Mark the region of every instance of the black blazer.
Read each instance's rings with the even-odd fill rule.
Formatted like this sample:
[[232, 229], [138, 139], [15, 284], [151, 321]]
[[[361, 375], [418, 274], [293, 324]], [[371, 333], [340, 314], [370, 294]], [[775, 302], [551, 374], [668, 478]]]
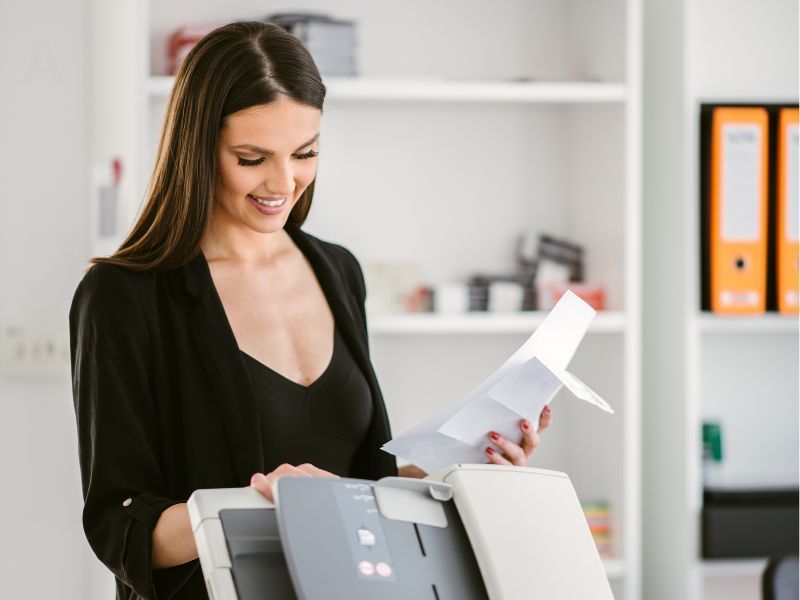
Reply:
[[[253, 473], [263, 471], [262, 444], [255, 394], [203, 253], [183, 266], [172, 270], [139, 272], [109, 265], [98, 265], [87, 273], [77, 288], [70, 313], [72, 375], [84, 498], [83, 525], [92, 549], [117, 577], [117, 599], [152, 598], [206, 598], [206, 593], [197, 560], [161, 571], [151, 569], [152, 531], [161, 513], [171, 505], [186, 501], [195, 489], [247, 486]], [[372, 421], [365, 440], [356, 453], [349, 476], [371, 479], [397, 474], [395, 458], [379, 449], [391, 436], [383, 399], [369, 356], [364, 302], [366, 293], [363, 276], [358, 262], [346, 248], [322, 241], [288, 224], [286, 229], [313, 268], [345, 341], [370, 385], [374, 407]]]

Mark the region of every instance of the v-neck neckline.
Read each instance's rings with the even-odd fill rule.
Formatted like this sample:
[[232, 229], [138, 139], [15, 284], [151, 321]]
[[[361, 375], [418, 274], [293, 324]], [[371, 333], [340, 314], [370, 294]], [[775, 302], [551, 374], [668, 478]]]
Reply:
[[288, 377], [244, 351], [240, 349], [240, 352], [245, 360], [252, 362], [259, 368], [268, 371], [273, 377], [277, 377], [283, 384], [289, 385], [303, 392], [311, 392], [317, 388], [329, 377], [329, 373], [333, 370], [333, 365], [336, 355], [339, 350], [339, 336], [338, 329], [334, 322], [334, 329], [332, 351], [326, 367], [318, 377], [308, 385], [304, 385]]
[[223, 315], [228, 328], [233, 336], [237, 348], [242, 355], [269, 370], [289, 384], [303, 391], [309, 391], [313, 388], [317, 387], [317, 383], [323, 379], [331, 369], [335, 354], [338, 334], [335, 311], [316, 266], [313, 261], [306, 254], [293, 233], [286, 227], [284, 230], [287, 234], [291, 243], [297, 250], [308, 264], [315, 279], [322, 292], [323, 297], [334, 321], [333, 341], [331, 355], [325, 370], [312, 382], [307, 386], [295, 381], [273, 369], [264, 363], [239, 348], [233, 328], [213, 277], [210, 264], [201, 248], [199, 254], [206, 267], [211, 291], [221, 306]]
[[[237, 479], [244, 486], [254, 472], [263, 471], [262, 438], [258, 422], [258, 402], [244, 362], [213, 282], [205, 256], [199, 251], [187, 264], [181, 267], [183, 283], [187, 293], [195, 299], [189, 319], [191, 336], [212, 385], [235, 464]], [[368, 340], [361, 303], [363, 299], [358, 287], [358, 265], [338, 246], [319, 240], [296, 226], [287, 224], [285, 229], [311, 265], [332, 310], [342, 341], [368, 380], [377, 411], [366, 443], [380, 445], [390, 438], [388, 418], [374, 371], [370, 362]], [[380, 473], [396, 473], [396, 468], [390, 455], [373, 454], [365, 451], [356, 461], [353, 474], [364, 476]]]

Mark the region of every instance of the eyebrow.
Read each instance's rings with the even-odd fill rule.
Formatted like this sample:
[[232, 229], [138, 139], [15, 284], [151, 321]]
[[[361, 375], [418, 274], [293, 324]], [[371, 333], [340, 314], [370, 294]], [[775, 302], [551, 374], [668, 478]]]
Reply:
[[[230, 148], [237, 149], [246, 150], [255, 153], [266, 154], [264, 155], [272, 154], [272, 151], [265, 149], [259, 147], [254, 145], [248, 144], [242, 144], [234, 146]], [[297, 152], [306, 147], [314, 143], [319, 137], [321, 133], [318, 133], [308, 141], [296, 149], [295, 152]]]

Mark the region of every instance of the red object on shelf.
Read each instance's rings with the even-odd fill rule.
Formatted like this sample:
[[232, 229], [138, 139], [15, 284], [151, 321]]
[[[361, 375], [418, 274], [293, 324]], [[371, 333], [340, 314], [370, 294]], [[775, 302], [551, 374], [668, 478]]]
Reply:
[[536, 286], [538, 298], [538, 304], [537, 308], [540, 310], [548, 310], [552, 309], [561, 297], [567, 290], [571, 291], [597, 311], [605, 310], [605, 290], [603, 286], [597, 284], [577, 283], [569, 283], [565, 284], [541, 284]]
[[188, 25], [180, 27], [169, 37], [167, 46], [169, 74], [175, 75], [184, 59], [200, 39], [221, 25], [222, 24], [199, 24], [197, 25]]

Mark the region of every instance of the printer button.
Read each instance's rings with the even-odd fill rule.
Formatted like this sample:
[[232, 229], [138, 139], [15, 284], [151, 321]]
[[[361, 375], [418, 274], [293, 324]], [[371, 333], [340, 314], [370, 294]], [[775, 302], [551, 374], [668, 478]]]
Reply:
[[376, 543], [376, 539], [374, 533], [367, 529], [362, 528], [358, 530], [358, 535], [359, 543], [363, 546], [374, 546]]
[[361, 573], [366, 576], [370, 576], [374, 574], [375, 570], [375, 566], [369, 561], [362, 561], [358, 563], [358, 568]]

